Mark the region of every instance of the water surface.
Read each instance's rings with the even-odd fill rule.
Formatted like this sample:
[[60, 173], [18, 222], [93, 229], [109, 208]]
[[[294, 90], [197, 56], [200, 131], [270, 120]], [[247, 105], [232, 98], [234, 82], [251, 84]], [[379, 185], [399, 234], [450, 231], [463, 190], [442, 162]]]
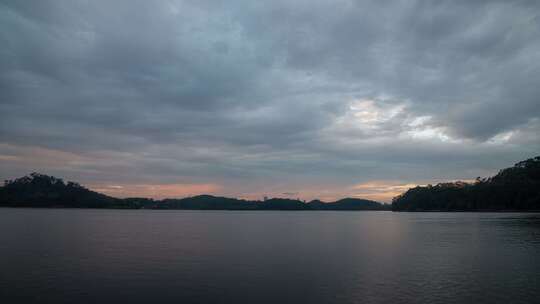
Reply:
[[0, 208], [0, 299], [5, 303], [89, 303], [121, 301], [127, 303], [468, 303], [532, 303], [540, 299], [540, 215], [513, 213], [439, 213], [248, 211], [179, 211], [59, 209], [20, 209]]

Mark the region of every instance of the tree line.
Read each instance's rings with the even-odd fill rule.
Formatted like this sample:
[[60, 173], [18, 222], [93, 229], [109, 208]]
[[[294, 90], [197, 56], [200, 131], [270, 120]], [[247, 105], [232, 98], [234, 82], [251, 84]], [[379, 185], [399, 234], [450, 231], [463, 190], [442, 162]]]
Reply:
[[487, 178], [478, 178], [472, 183], [460, 182], [442, 183], [435, 185], [420, 186], [410, 189], [392, 200], [392, 210], [397, 211], [501, 211], [511, 210], [522, 211], [533, 211], [540, 210], [540, 156], [519, 162], [512, 167], [504, 169], [494, 176]]

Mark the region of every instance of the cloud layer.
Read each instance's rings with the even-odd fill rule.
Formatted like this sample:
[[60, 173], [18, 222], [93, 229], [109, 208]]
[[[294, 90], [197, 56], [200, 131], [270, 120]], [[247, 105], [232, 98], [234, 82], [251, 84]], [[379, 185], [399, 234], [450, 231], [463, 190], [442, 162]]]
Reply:
[[295, 193], [304, 198], [372, 195], [380, 189], [384, 201], [402, 185], [471, 178], [492, 173], [519, 160], [540, 154], [540, 7], [537, 1], [218, 1], [44, 1], [3, 1], [0, 5], [0, 176], [8, 179], [37, 169], [101, 188], [122, 184], [123, 189], [146, 189], [144, 185], [212, 190], [218, 194], [250, 197]]

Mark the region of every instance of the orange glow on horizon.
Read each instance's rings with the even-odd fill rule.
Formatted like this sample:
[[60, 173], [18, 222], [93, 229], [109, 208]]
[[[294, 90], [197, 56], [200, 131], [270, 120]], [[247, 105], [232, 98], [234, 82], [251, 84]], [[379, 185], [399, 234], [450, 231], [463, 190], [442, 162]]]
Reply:
[[141, 197], [158, 199], [171, 198], [179, 198], [203, 194], [209, 194], [214, 193], [222, 189], [222, 186], [215, 184], [129, 184], [127, 185], [110, 185], [90, 187], [95, 191], [116, 197]]
[[376, 180], [353, 185], [348, 187], [321, 185], [316, 187], [302, 188], [294, 190], [298, 194], [292, 195], [285, 195], [284, 191], [279, 191], [275, 189], [267, 192], [259, 192], [238, 194], [238, 197], [251, 200], [259, 200], [266, 196], [270, 198], [276, 197], [294, 199], [298, 199], [309, 201], [314, 199], [318, 199], [325, 202], [329, 202], [334, 201], [348, 197], [367, 199], [385, 203], [390, 203], [394, 197], [403, 193], [409, 189], [421, 185], [417, 183], [408, 183], [396, 181], [387, 181]]
[[[441, 182], [452, 182], [449, 180], [434, 180], [411, 181], [389, 180], [372, 180], [354, 184], [312, 184], [305, 181], [298, 183], [285, 181], [268, 184], [262, 181], [258, 184], [247, 181], [233, 181], [232, 185], [225, 180], [212, 180], [203, 183], [189, 182], [189, 176], [182, 176], [186, 183], [166, 184], [127, 184], [122, 182], [122, 174], [117, 178], [120, 184], [109, 180], [114, 176], [109, 176], [108, 182], [98, 180], [100, 171], [110, 167], [121, 168], [127, 167], [133, 161], [141, 160], [139, 156], [128, 153], [107, 153], [99, 151], [91, 153], [76, 153], [34, 146], [24, 146], [0, 143], [0, 161], [15, 167], [32, 167], [24, 174], [34, 171], [46, 174], [50, 172], [67, 172], [71, 175], [85, 177], [87, 173], [92, 175], [91, 180], [95, 182], [86, 183], [83, 179], [68, 176], [56, 175], [61, 178], [77, 182], [96, 191], [115, 197], [143, 197], [159, 199], [168, 198], [178, 198], [203, 194], [209, 194], [218, 196], [233, 197], [250, 200], [261, 200], [265, 197], [272, 198], [279, 198], [298, 199], [308, 201], [315, 199], [327, 202], [334, 201], [347, 197], [368, 199], [388, 203], [395, 197], [414, 187]], [[466, 182], [474, 182], [474, 180], [460, 179]], [[7, 175], [5, 178], [14, 178]]]
[[351, 189], [357, 193], [353, 197], [364, 198], [384, 202], [391, 202], [392, 198], [399, 195], [403, 193], [409, 189], [414, 187], [419, 186], [419, 184], [413, 183], [401, 183], [397, 181], [378, 181], [376, 180], [358, 184], [351, 187]]
[[[124, 184], [89, 186], [95, 191], [116, 197], [141, 197], [158, 199], [171, 198], [180, 198], [204, 194], [209, 194], [218, 196], [231, 197], [248, 200], [263, 200], [264, 197], [273, 198], [299, 199], [305, 201], [310, 201], [316, 199], [326, 202], [334, 201], [349, 197], [354, 198], [368, 199], [384, 203], [391, 203], [392, 199], [412, 188], [419, 186], [425, 186], [427, 183], [407, 183], [396, 181], [389, 181], [376, 180], [345, 187], [334, 186], [328, 187], [321, 186], [313, 188], [300, 188], [291, 193], [277, 189], [273, 189], [269, 191], [253, 192], [223, 192], [224, 187], [218, 184], [210, 183], [205, 183], [197, 184], [193, 183], [173, 184]], [[463, 180], [466, 182], [472, 182], [468, 180]]]

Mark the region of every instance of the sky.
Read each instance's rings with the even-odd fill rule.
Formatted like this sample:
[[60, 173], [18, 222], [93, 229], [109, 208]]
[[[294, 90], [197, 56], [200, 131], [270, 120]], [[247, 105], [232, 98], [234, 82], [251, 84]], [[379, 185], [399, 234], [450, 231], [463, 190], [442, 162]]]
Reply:
[[540, 1], [392, 1], [310, 0], [236, 1], [48, 0], [34, 1], [0, 0], [0, 179], [12, 179], [35, 171], [76, 181], [92, 189], [115, 196], [182, 197], [204, 193], [255, 199], [265, 196], [331, 200], [344, 197], [358, 197], [390, 202], [392, 197], [416, 185], [489, 176], [521, 160], [540, 155]]

